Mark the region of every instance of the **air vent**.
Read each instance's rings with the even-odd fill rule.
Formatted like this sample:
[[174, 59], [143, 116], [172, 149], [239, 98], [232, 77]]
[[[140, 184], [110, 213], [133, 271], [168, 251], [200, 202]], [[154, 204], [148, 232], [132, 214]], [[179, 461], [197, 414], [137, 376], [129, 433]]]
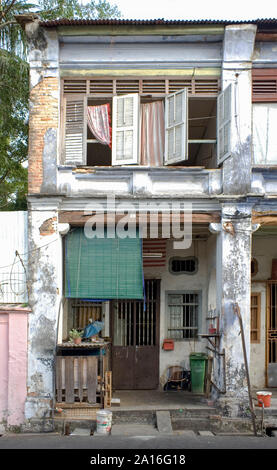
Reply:
[[173, 93], [178, 91], [184, 88], [188, 87], [188, 92], [191, 93], [191, 80], [189, 79], [187, 80], [169, 80], [169, 93]]
[[165, 80], [143, 80], [142, 85], [142, 92], [148, 94], [146, 93], [153, 94], [164, 94], [166, 93], [165, 86]]
[[[176, 79], [141, 79], [143, 80], [135, 79], [124, 80], [118, 79], [106, 79], [76, 80], [64, 80], [64, 94], [87, 94], [87, 89], [89, 95], [102, 95], [104, 96], [118, 94], [118, 95], [134, 93], [138, 93], [146, 95], [163, 95], [176, 92], [184, 88], [188, 88], [188, 93], [191, 95], [217, 95], [219, 88], [219, 79], [198, 79], [192, 78], [180, 79]], [[276, 83], [273, 79], [269, 85], [267, 91], [276, 92]]]
[[64, 93], [67, 94], [77, 93], [79, 94], [86, 93], [86, 80], [65, 80], [64, 83]]
[[196, 79], [195, 82], [194, 87], [195, 85], [195, 94], [213, 94], [217, 95], [219, 86], [218, 85], [218, 80], [213, 79], [209, 80], [202, 80]]
[[139, 80], [116, 80], [116, 93], [119, 94], [139, 93]]
[[277, 101], [277, 69], [254, 69], [252, 73], [252, 96], [253, 102], [272, 102]]
[[263, 100], [268, 100], [273, 99], [277, 100], [277, 80], [253, 80], [253, 98], [255, 98]]
[[112, 94], [113, 92], [113, 80], [90, 80], [90, 85], [89, 90], [90, 88], [90, 94]]

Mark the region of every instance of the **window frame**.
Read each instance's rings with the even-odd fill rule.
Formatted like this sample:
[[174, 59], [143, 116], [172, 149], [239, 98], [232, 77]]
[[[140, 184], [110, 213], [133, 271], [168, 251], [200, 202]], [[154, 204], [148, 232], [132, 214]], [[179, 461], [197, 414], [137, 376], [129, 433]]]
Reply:
[[[202, 311], [202, 297], [203, 295], [202, 290], [197, 290], [191, 289], [189, 290], [171, 290], [165, 292], [165, 299], [166, 321], [166, 337], [178, 342], [183, 341], [187, 342], [190, 341], [198, 341], [198, 338], [201, 333], [202, 329], [202, 316], [203, 318]], [[169, 330], [170, 324], [169, 295], [185, 295], [187, 294], [198, 294], [198, 305], [197, 324], [197, 328], [195, 336], [188, 338], [171, 338]], [[181, 327], [185, 328], [189, 329], [189, 327]], [[178, 328], [175, 329], [178, 330]]]
[[[253, 344], [260, 344], [261, 340], [261, 292], [251, 292], [250, 305], [250, 343]], [[253, 307], [257, 309], [257, 319], [256, 324], [257, 322], [257, 327], [256, 329], [252, 329], [252, 311]], [[252, 298], [254, 297], [258, 298], [257, 299], [257, 304], [253, 305], [252, 302]], [[257, 339], [252, 339], [252, 333], [256, 333], [257, 335]]]

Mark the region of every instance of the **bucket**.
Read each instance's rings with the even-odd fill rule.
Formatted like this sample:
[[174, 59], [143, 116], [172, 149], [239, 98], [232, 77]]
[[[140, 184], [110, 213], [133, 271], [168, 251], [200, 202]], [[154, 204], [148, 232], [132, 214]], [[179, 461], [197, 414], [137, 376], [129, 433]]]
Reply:
[[[257, 399], [263, 402], [264, 403], [264, 407], [270, 407], [271, 402], [271, 398], [272, 394], [271, 392], [261, 391], [260, 391], [256, 393], [257, 397]], [[262, 407], [262, 405], [259, 401], [258, 406], [261, 407]]]
[[97, 427], [97, 433], [100, 434], [110, 434], [111, 430], [112, 422], [112, 412], [108, 410], [102, 409], [104, 410], [100, 410], [96, 413]]

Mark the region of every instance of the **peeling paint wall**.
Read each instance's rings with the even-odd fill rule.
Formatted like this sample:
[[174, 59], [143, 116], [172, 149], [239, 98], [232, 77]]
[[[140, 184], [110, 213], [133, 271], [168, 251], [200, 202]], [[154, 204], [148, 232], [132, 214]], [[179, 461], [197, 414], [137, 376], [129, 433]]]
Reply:
[[[220, 396], [219, 403], [226, 415], [233, 416], [243, 415], [244, 411], [248, 405], [246, 376], [239, 322], [234, 312], [234, 303], [239, 305], [243, 322], [248, 362], [250, 358], [250, 282], [251, 240], [252, 236], [251, 205], [237, 204], [223, 204], [222, 209], [222, 221], [219, 227], [217, 243], [217, 282], [218, 288], [217, 295], [218, 309], [221, 313], [220, 326], [221, 337], [220, 346], [221, 351], [225, 349], [226, 372], [225, 376], [226, 384], [226, 394]], [[225, 386], [222, 359], [218, 357], [215, 367], [217, 371], [217, 385], [220, 390], [224, 390]]]
[[29, 326], [28, 373], [27, 388], [28, 392], [25, 409], [26, 418], [42, 417], [49, 414], [53, 405], [54, 389], [55, 351], [57, 339], [57, 330], [59, 318], [61, 314], [62, 272], [62, 242], [56, 226], [47, 237], [38, 230], [45, 222], [57, 218], [57, 200], [51, 200], [47, 207], [41, 205], [39, 201], [32, 200], [29, 209], [29, 228], [30, 238], [29, 249], [30, 253], [29, 257], [30, 305], [34, 314], [30, 317]]
[[232, 99], [232, 113], [230, 143], [231, 152], [231, 156], [226, 159], [223, 164], [223, 190], [224, 194], [237, 194], [242, 195], [250, 192], [251, 184], [251, 151], [252, 129], [252, 104], [251, 91], [252, 87], [251, 76], [251, 71], [256, 29], [256, 25], [231, 25], [225, 27], [225, 33], [223, 51], [222, 78], [222, 88], [224, 89], [231, 83], [233, 88]]

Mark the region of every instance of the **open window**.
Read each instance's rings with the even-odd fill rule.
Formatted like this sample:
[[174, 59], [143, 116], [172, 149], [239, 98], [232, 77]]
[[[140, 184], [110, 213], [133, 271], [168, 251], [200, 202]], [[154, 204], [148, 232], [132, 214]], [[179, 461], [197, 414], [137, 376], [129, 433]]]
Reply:
[[[214, 168], [230, 155], [231, 109], [231, 86], [218, 96], [214, 88], [210, 94], [207, 88], [191, 87], [184, 81], [165, 80], [165, 87], [157, 86], [155, 80], [151, 80], [151, 94], [144, 84], [145, 80], [140, 80], [128, 85], [128, 80], [123, 81], [112, 80], [110, 84], [100, 80], [95, 85], [93, 80], [89, 80], [85, 87], [78, 82], [73, 89], [68, 84], [64, 85], [64, 121], [63, 160], [64, 164], [82, 166], [110, 166], [131, 165], [158, 166], [168, 165], [179, 166], [196, 166], [208, 168]], [[106, 131], [110, 131], [110, 141], [106, 140]], [[124, 93], [125, 89], [130, 89], [130, 93]], [[107, 122], [102, 129], [103, 122]]]
[[87, 111], [86, 115], [87, 123], [86, 129], [87, 133], [87, 145], [86, 149], [87, 153], [87, 166], [110, 166], [111, 164], [112, 131], [111, 126], [112, 100], [92, 100], [88, 99], [87, 106]]

